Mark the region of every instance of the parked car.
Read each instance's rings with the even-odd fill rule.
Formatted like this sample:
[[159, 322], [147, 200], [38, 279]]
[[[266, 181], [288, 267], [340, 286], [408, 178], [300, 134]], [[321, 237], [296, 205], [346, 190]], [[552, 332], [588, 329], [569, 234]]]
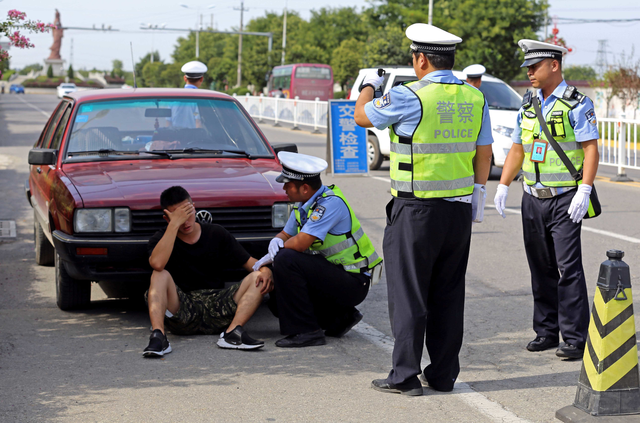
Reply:
[[58, 98], [62, 98], [63, 96], [71, 93], [77, 91], [77, 86], [73, 83], [61, 83], [57, 88], [57, 94]]
[[25, 94], [25, 90], [23, 85], [19, 84], [11, 84], [9, 89], [9, 93], [13, 93], [20, 94], [20, 93]]
[[[503, 167], [506, 156], [512, 145], [511, 137], [516, 123], [516, 118], [522, 99], [511, 87], [498, 78], [485, 74], [482, 78], [482, 83], [480, 90], [484, 93], [488, 103], [493, 133], [494, 142], [492, 146], [493, 153], [492, 164], [498, 167]], [[370, 169], [378, 169], [382, 164], [384, 160], [389, 158], [390, 146], [389, 129], [379, 130], [375, 128], [368, 128], [368, 157]], [[383, 94], [387, 93], [394, 86], [404, 82], [418, 80], [412, 67], [383, 67], [386, 72], [382, 89]], [[359, 95], [358, 89], [366, 74], [378, 68], [360, 69], [349, 96], [350, 100], [356, 100]], [[454, 75], [461, 80], [467, 79], [462, 72], [453, 70]]]
[[[162, 89], [109, 90], [81, 91], [65, 96], [51, 116], [29, 156], [30, 174], [25, 186], [27, 197], [34, 211], [35, 259], [39, 265], [55, 265], [56, 302], [62, 310], [85, 307], [90, 302], [90, 282], [98, 281], [108, 297], [122, 297], [129, 288], [148, 288], [151, 269], [148, 263], [147, 243], [149, 238], [166, 224], [159, 202], [161, 191], [180, 184], [192, 195], [199, 220], [219, 224], [229, 230], [255, 258], [266, 254], [269, 240], [283, 229], [292, 208], [280, 184], [274, 180], [282, 169], [276, 155], [278, 151], [297, 151], [295, 144], [270, 145], [258, 127], [241, 105], [231, 96], [206, 90]], [[238, 276], [238, 269], [219, 269], [230, 280]]]

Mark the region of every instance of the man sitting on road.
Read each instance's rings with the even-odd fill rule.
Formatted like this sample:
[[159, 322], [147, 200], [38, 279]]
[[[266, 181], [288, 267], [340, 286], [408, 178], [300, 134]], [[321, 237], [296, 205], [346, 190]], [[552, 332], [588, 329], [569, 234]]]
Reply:
[[[271, 269], [264, 267], [257, 271], [251, 271], [256, 259], [252, 258], [229, 232], [221, 226], [212, 224], [200, 224], [195, 221], [195, 207], [188, 192], [180, 186], [174, 186], [161, 193], [160, 202], [164, 212], [164, 218], [168, 223], [167, 227], [157, 232], [149, 241], [148, 250], [150, 255], [149, 262], [153, 270], [147, 298], [152, 329], [149, 346], [143, 352], [144, 357], [162, 356], [172, 351], [165, 332], [165, 328], [178, 335], [206, 334], [221, 334], [217, 343], [219, 347], [233, 349], [256, 349], [264, 346], [264, 342], [251, 338], [243, 327], [260, 305], [263, 295], [274, 289]], [[240, 282], [225, 289], [211, 289], [211, 284], [222, 283], [215, 278], [220, 269], [241, 266], [251, 273]]]

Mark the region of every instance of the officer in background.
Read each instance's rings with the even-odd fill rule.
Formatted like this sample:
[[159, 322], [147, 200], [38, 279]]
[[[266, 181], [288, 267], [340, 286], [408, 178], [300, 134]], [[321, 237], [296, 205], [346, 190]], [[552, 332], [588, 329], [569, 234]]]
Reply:
[[[178, 129], [183, 128], [191, 129], [196, 128], [201, 128], [202, 124], [199, 109], [196, 103], [191, 103], [183, 101], [177, 101], [171, 107], [172, 114], [171, 118], [167, 118], [167, 122], [166, 126]], [[208, 69], [206, 65], [198, 61], [190, 61], [182, 66], [181, 70], [184, 74], [183, 78], [185, 83], [184, 89], [199, 89], [203, 82], [204, 76]]]
[[[526, 346], [529, 351], [541, 351], [559, 346], [559, 331], [565, 343], [556, 350], [556, 355], [562, 358], [582, 358], [589, 324], [589, 307], [581, 254], [581, 220], [589, 207], [589, 198], [598, 167], [599, 157], [597, 142], [599, 135], [592, 101], [565, 82], [562, 76], [562, 55], [568, 51], [564, 47], [532, 40], [520, 40], [519, 44], [525, 53], [523, 67], [528, 67], [528, 75], [533, 87], [538, 89], [537, 95], [527, 92], [517, 118], [517, 123], [512, 138], [514, 143], [507, 156], [494, 200], [496, 208], [503, 217], [509, 185], [522, 166], [524, 178], [522, 204], [522, 217], [525, 248], [530, 269], [534, 302], [533, 328], [537, 337]], [[582, 182], [576, 182], [551, 145], [547, 143], [533, 107], [533, 101], [538, 101], [551, 134], [583, 177]], [[534, 140], [538, 151], [532, 153]]]
[[[462, 343], [465, 277], [470, 245], [472, 221], [477, 210], [476, 220], [480, 221], [486, 193], [484, 187], [489, 174], [493, 142], [488, 107], [483, 94], [456, 78], [451, 71], [454, 64], [456, 44], [462, 41], [459, 37], [431, 25], [419, 23], [408, 27], [405, 34], [412, 42], [413, 67], [419, 80], [394, 87], [385, 95], [372, 101], [375, 91], [384, 80], [374, 72], [365, 78], [356, 106], [355, 116], [357, 124], [364, 127], [390, 128], [391, 145], [390, 170], [392, 199], [387, 206], [387, 223], [383, 242], [390, 314], [395, 342], [393, 353], [393, 368], [386, 379], [373, 380], [372, 387], [383, 392], [422, 395], [421, 381], [438, 391], [451, 391], [460, 369], [458, 355]], [[425, 335], [431, 364], [421, 372], [420, 364]]]
[[373, 269], [382, 262], [352, 209], [340, 189], [334, 185], [324, 186], [319, 174], [327, 168], [327, 162], [315, 157], [289, 152], [279, 152], [278, 157], [284, 168], [276, 180], [284, 183], [283, 189], [295, 206], [283, 231], [270, 241], [269, 254], [259, 261], [261, 266], [266, 257], [274, 260], [273, 267], [277, 312], [280, 322], [281, 333], [287, 337], [277, 341], [275, 346], [289, 348], [322, 345], [326, 343], [325, 336], [341, 337], [363, 318], [362, 314], [354, 307], [365, 299], [369, 289]]
[[182, 66], [181, 70], [184, 74], [183, 78], [185, 83], [184, 88], [193, 89], [198, 89], [203, 84], [204, 76], [208, 69], [204, 63], [197, 61], [191, 61]]
[[464, 68], [463, 72], [466, 76], [466, 81], [471, 85], [479, 89], [482, 83], [482, 76], [486, 72], [486, 68], [479, 64], [474, 64]]

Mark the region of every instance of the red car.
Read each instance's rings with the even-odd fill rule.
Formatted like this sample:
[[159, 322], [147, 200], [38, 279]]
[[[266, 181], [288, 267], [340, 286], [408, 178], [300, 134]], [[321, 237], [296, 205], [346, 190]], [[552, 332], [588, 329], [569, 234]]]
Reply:
[[[97, 281], [109, 296], [122, 297], [134, 287], [138, 292], [147, 288], [151, 271], [148, 261], [147, 240], [166, 224], [159, 203], [160, 192], [171, 186], [181, 185], [192, 195], [200, 221], [217, 223], [228, 229], [255, 258], [265, 255], [269, 240], [283, 228], [290, 213], [291, 205], [276, 178], [281, 169], [276, 153], [282, 150], [297, 151], [295, 144], [270, 145], [251, 117], [236, 100], [227, 95], [205, 90], [173, 89], [121, 89], [76, 92], [64, 97], [49, 120], [29, 156], [30, 175], [25, 187], [27, 197], [34, 210], [34, 223], [36, 262], [42, 265], [55, 264], [57, 303], [62, 310], [86, 307], [90, 301], [90, 284]], [[219, 269], [231, 280], [239, 269]]]

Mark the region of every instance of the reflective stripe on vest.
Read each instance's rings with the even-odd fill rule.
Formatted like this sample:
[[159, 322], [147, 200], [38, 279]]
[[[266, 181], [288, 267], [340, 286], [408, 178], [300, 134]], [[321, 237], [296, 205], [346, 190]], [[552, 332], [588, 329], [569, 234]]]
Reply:
[[[316, 205], [321, 198], [326, 198], [330, 196], [335, 196], [341, 199], [347, 207], [349, 211], [351, 220], [351, 229], [348, 233], [339, 235], [327, 234], [323, 242], [316, 240], [306, 252], [310, 254], [321, 255], [329, 261], [335, 264], [342, 266], [344, 270], [354, 273], [360, 273], [374, 267], [382, 262], [382, 260], [375, 251], [373, 245], [361, 226], [352, 209], [339, 188], [332, 184], [323, 193], [309, 209], [307, 213], [309, 219]], [[296, 204], [294, 211], [299, 233], [302, 226], [301, 221], [300, 209], [301, 205]]]
[[432, 83], [426, 79], [405, 84], [418, 97], [421, 107], [422, 117], [411, 137], [399, 137], [392, 128], [391, 132], [390, 159], [391, 193], [395, 196], [414, 198], [442, 198], [468, 195], [473, 192], [474, 180], [473, 160], [476, 150], [476, 142], [480, 132], [484, 110], [484, 96], [480, 91], [465, 84], [452, 84]]
[[[525, 155], [522, 168], [525, 181], [528, 185], [535, 185], [538, 181], [546, 186], [557, 187], [575, 186], [576, 182], [551, 144], [547, 144], [547, 151], [544, 163], [535, 163], [530, 160], [534, 139], [538, 138], [546, 141], [546, 136], [540, 128], [540, 124], [534, 110], [533, 106], [528, 107], [522, 110], [521, 133], [522, 144]], [[577, 106], [580, 102], [557, 99], [552, 108], [545, 116], [545, 120], [554, 138], [578, 171], [582, 169], [584, 158], [584, 152], [581, 144], [575, 140], [575, 134], [568, 115], [570, 110]], [[537, 96], [532, 101], [538, 101]]]

